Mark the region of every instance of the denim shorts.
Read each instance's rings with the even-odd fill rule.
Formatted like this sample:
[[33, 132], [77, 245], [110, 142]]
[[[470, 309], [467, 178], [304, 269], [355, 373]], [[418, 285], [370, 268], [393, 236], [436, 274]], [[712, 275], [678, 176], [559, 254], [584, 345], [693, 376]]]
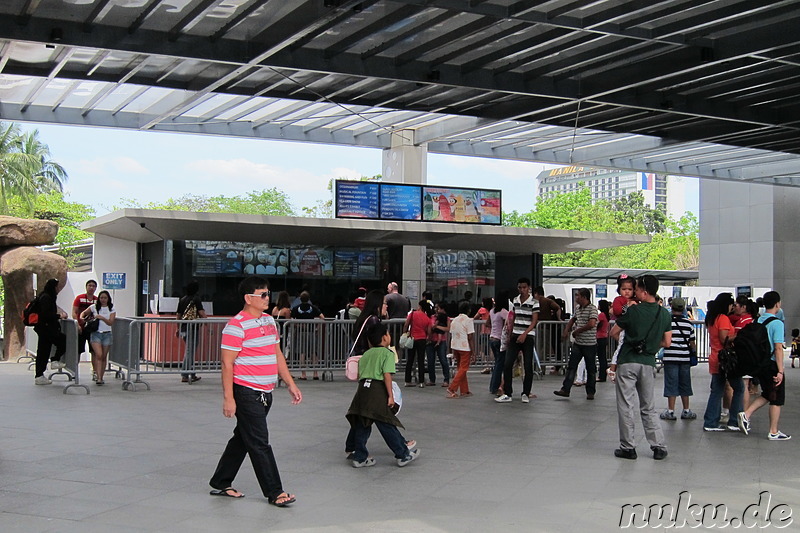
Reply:
[[664, 397], [692, 396], [693, 392], [691, 382], [691, 363], [665, 363], [663, 367], [664, 371]]
[[112, 332], [95, 332], [91, 333], [90, 340], [91, 343], [96, 343], [102, 346], [112, 346]]

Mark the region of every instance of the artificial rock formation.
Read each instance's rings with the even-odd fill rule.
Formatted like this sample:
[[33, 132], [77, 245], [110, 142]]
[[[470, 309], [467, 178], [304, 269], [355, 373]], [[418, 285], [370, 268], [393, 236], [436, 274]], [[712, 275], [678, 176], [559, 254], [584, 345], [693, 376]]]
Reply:
[[33, 297], [32, 274], [37, 273], [37, 294], [49, 278], [59, 279], [59, 291], [66, 283], [67, 263], [65, 258], [53, 253], [42, 251], [34, 246], [52, 243], [58, 230], [58, 225], [52, 221], [20, 219], [12, 217], [0, 216], [0, 271], [5, 291], [4, 327], [5, 337], [2, 359], [7, 360], [24, 354], [24, 326], [22, 322], [22, 312], [25, 306]]

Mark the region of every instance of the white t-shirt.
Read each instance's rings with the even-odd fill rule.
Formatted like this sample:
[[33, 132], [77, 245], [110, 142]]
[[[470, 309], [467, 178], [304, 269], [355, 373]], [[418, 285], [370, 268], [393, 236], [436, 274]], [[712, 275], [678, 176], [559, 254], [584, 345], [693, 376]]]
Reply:
[[454, 350], [465, 351], [470, 351], [468, 336], [470, 333], [474, 333], [475, 329], [473, 319], [464, 314], [460, 314], [451, 321], [450, 328], [451, 337], [450, 348]]
[[[112, 332], [112, 327], [104, 321], [100, 320], [97, 332], [99, 333], [108, 332]], [[101, 307], [99, 314], [108, 320], [113, 312], [109, 308], [104, 306], [105, 307]], [[90, 308], [93, 316], [97, 316], [98, 313], [96, 305], [92, 305]]]

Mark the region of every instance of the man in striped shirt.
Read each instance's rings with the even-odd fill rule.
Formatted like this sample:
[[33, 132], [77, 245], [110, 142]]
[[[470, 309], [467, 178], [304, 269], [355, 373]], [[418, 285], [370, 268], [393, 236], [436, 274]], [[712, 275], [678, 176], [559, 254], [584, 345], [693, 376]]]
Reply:
[[513, 299], [514, 321], [512, 333], [508, 346], [504, 369], [504, 394], [494, 400], [499, 403], [507, 403], [512, 401], [513, 392], [512, 388], [513, 372], [513, 367], [518, 357], [520, 350], [523, 354], [524, 376], [521, 399], [522, 403], [529, 403], [533, 379], [533, 368], [535, 337], [535, 328], [538, 321], [539, 302], [531, 293], [531, 286], [529, 278], [519, 278], [518, 285], [519, 295]]
[[581, 358], [585, 361], [587, 374], [586, 389], [588, 400], [594, 400], [596, 391], [596, 372], [597, 338], [596, 334], [598, 314], [597, 307], [591, 303], [591, 291], [586, 288], [579, 288], [574, 299], [577, 307], [573, 316], [563, 330], [562, 339], [567, 340], [572, 332], [574, 338], [574, 342], [571, 349], [566, 375], [560, 390], [554, 391], [555, 396], [569, 397], [571, 388], [576, 377]]
[[294, 495], [284, 492], [270, 443], [266, 418], [272, 404], [272, 391], [280, 378], [286, 383], [293, 405], [302, 402], [302, 394], [292, 379], [280, 347], [278, 331], [274, 319], [265, 312], [270, 302], [269, 282], [261, 276], [251, 276], [241, 282], [239, 291], [244, 302], [244, 309], [230, 320], [223, 331], [221, 349], [223, 398], [223, 415], [228, 418], [236, 416], [237, 424], [210, 482], [212, 495], [240, 498], [245, 496], [231, 486], [245, 457], [249, 454], [258, 481], [263, 494], [271, 504], [284, 508], [296, 500]]

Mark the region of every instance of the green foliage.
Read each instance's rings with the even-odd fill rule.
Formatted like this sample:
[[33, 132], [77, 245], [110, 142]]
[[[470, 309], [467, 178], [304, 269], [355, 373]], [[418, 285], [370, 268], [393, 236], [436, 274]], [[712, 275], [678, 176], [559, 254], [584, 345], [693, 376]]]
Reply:
[[259, 191], [252, 191], [239, 196], [212, 196], [188, 194], [175, 199], [171, 198], [163, 202], [151, 202], [143, 204], [137, 200], [131, 199], [123, 199], [121, 208], [135, 208], [203, 212], [294, 216], [296, 213], [290, 202], [287, 194], [273, 187]]
[[52, 160], [49, 147], [40, 141], [38, 130], [23, 133], [17, 124], [0, 122], [0, 214], [11, 214], [10, 205], [15, 202], [17, 211], [23, 210], [22, 216], [29, 216], [33, 214], [36, 197], [40, 194], [50, 192], [61, 192], [63, 183], [67, 178], [67, 173], [58, 163]]
[[561, 266], [611, 268], [671, 269], [697, 269], [699, 264], [699, 222], [693, 214], [687, 213], [677, 221], [671, 220], [663, 211], [646, 206], [641, 192], [633, 193], [626, 198], [612, 202], [602, 201], [592, 202], [590, 189], [583, 187], [576, 191], [553, 195], [539, 200], [534, 210], [527, 213], [512, 212], [503, 214], [504, 224], [509, 226], [638, 234], [650, 234], [652, 239], [650, 243], [611, 248], [545, 255], [544, 260], [546, 266]]

